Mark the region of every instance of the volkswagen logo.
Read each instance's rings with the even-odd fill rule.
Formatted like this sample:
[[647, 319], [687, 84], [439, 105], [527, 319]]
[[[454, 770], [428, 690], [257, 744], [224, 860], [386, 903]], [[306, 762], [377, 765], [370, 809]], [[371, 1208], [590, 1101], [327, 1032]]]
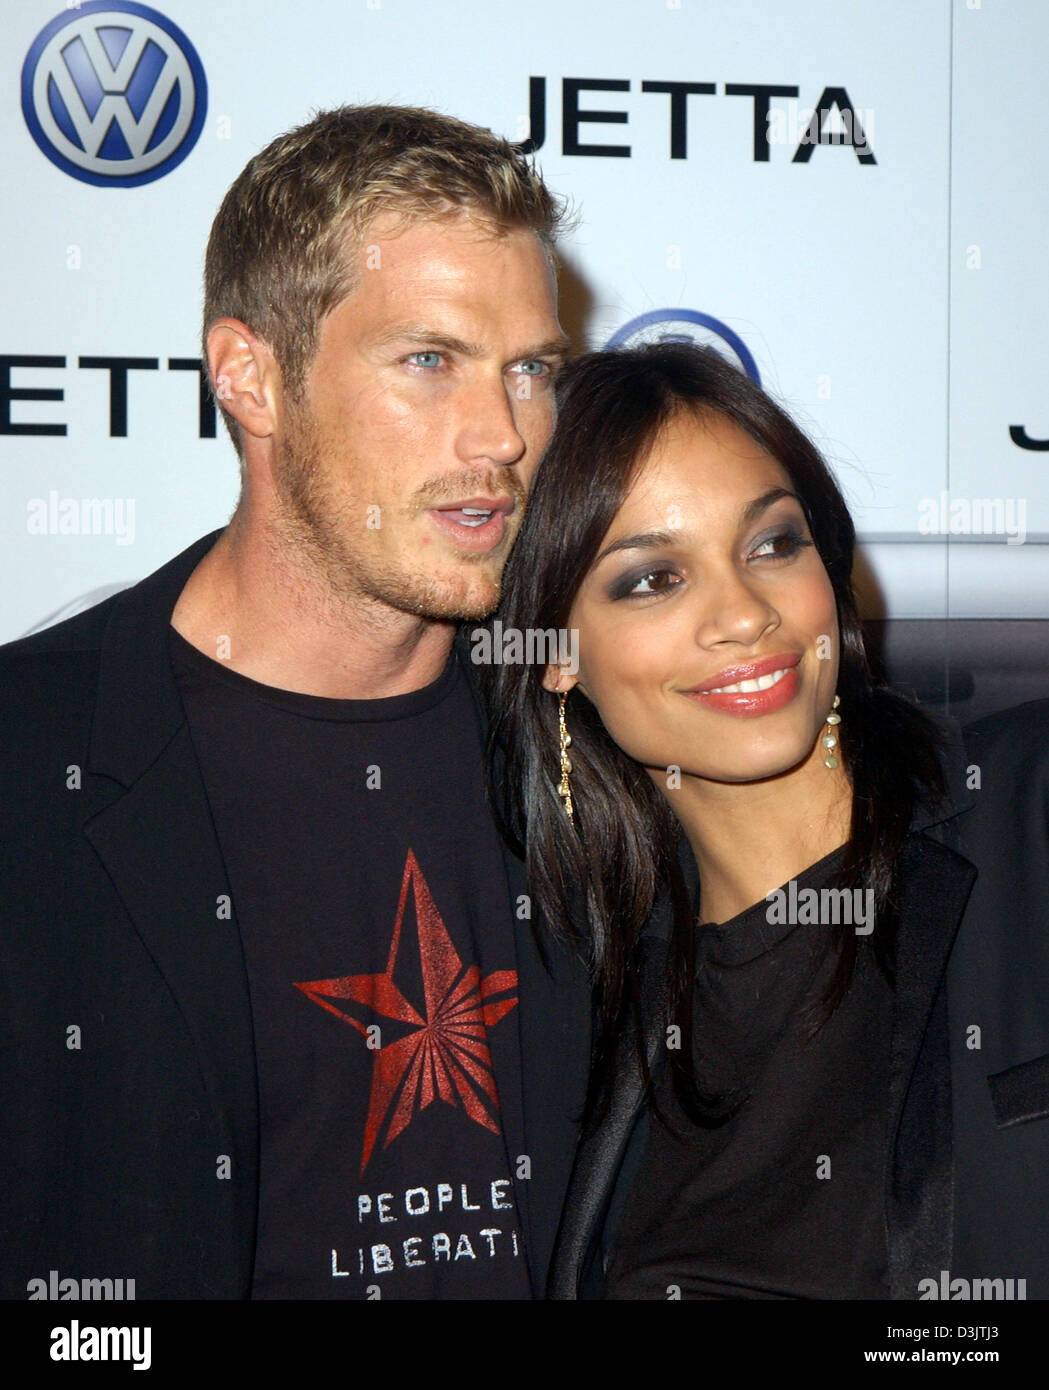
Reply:
[[129, 0], [93, 0], [59, 16], [43, 28], [31, 46], [22, 69], [22, 110], [29, 129], [42, 152], [65, 173], [96, 186], [134, 187], [165, 176], [190, 153], [200, 134], [206, 114], [207, 95], [204, 69], [192, 44], [178, 27], [158, 11]]
[[645, 343], [686, 342], [716, 350], [745, 372], [756, 385], [762, 385], [755, 360], [743, 340], [721, 321], [709, 315], [688, 309], [659, 309], [644, 314], [623, 325], [605, 344], [605, 349], [638, 346]]

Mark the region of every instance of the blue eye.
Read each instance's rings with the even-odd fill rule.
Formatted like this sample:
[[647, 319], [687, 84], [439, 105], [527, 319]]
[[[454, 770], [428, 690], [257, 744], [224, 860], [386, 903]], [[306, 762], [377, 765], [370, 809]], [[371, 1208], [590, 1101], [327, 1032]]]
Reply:
[[431, 369], [441, 366], [442, 356], [439, 352], [427, 350], [412, 354], [407, 360], [425, 369]]
[[536, 376], [544, 375], [549, 369], [547, 363], [534, 359], [529, 359], [517, 364], [518, 370], [522, 371], [525, 375]]

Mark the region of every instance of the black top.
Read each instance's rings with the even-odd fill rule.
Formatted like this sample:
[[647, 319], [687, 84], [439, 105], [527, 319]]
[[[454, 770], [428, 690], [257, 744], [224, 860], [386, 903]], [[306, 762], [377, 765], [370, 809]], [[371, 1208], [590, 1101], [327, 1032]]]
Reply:
[[[255, 1298], [527, 1298], [530, 1291], [502, 1122], [507, 1107], [520, 1107], [517, 982], [512, 913], [500, 846], [485, 806], [480, 735], [471, 696], [454, 651], [437, 681], [411, 694], [369, 701], [325, 699], [263, 686], [206, 657], [171, 629], [172, 658], [222, 848], [247, 965], [258, 1063], [261, 1141], [259, 1218], [253, 1289]], [[231, 912], [217, 902], [215, 931], [231, 930]]]
[[[624, 1212], [606, 1263], [609, 1298], [888, 1298], [884, 1204], [892, 995], [872, 950], [872, 934], [860, 934], [853, 983], [841, 1005], [814, 1038], [807, 1036], [812, 1014], [835, 965], [834, 930], [811, 916], [830, 922], [838, 900], [814, 896], [830, 886], [841, 857], [839, 850], [798, 876], [794, 910], [780, 912], [763, 900], [727, 923], [697, 929], [693, 1049], [700, 1083], [712, 1100], [712, 1118], [702, 1125], [688, 1121], [674, 1095], [667, 1067], [655, 1082], [657, 1105], [675, 1132], [654, 1118], [635, 1136], [611, 1210]], [[775, 906], [789, 906], [789, 884]]]

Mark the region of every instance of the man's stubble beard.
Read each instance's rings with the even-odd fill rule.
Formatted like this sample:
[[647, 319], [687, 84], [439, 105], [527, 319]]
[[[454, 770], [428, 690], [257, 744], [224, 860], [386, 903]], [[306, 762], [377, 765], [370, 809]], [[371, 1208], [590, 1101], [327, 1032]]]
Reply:
[[[313, 420], [308, 408], [299, 405], [289, 415], [289, 428], [276, 474], [277, 502], [276, 538], [280, 551], [294, 558], [295, 567], [326, 591], [336, 608], [372, 600], [402, 612], [436, 620], [481, 619], [498, 605], [505, 551], [495, 573], [487, 572], [485, 590], [455, 593], [426, 574], [376, 563], [376, 554], [365, 544], [355, 545], [351, 537], [367, 530], [367, 504], [351, 498], [337, 498], [330, 487], [331, 470], [325, 472]], [[527, 496], [521, 480], [500, 470], [500, 481], [493, 486], [490, 469], [487, 482], [468, 482], [453, 493], [443, 481], [424, 490], [400, 514], [408, 520], [442, 501], [454, 500], [470, 492], [511, 492], [516, 498], [515, 514], [520, 525]], [[490, 554], [461, 555], [462, 566], [480, 567], [497, 563]], [[388, 521], [380, 514], [380, 529]]]

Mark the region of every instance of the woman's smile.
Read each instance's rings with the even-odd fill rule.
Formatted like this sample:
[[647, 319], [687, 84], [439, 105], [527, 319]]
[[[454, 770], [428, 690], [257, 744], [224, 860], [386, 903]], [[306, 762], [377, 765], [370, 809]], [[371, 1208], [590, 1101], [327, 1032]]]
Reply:
[[728, 668], [706, 682], [682, 693], [706, 708], [730, 714], [747, 716], [773, 713], [790, 703], [798, 694], [800, 687], [799, 666], [801, 653], [784, 653]]

